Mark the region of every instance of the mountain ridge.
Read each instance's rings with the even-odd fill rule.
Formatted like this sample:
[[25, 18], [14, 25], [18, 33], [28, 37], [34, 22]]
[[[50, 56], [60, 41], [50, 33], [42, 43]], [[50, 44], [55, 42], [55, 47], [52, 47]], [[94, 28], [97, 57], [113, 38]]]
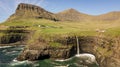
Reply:
[[83, 13], [80, 12], [72, 8], [65, 10], [55, 14], [55, 13], [50, 12], [46, 10], [45, 9], [40, 7], [41, 6], [31, 5], [33, 4], [20, 3], [17, 8], [14, 14], [10, 16], [11, 17], [7, 20], [11, 20], [25, 18], [35, 18], [42, 19], [40, 18], [47, 19], [56, 21], [60, 20], [61, 21], [89, 21], [93, 20], [100, 21], [100, 20], [103, 21], [112, 21], [110, 20], [114, 21], [119, 19], [120, 17], [120, 12], [119, 11], [115, 12], [110, 12], [105, 14], [94, 16], [95, 15], [90, 15]]
[[22, 18], [42, 18], [54, 20], [56, 19], [55, 15], [53, 13], [49, 12], [46, 10], [38, 6], [30, 4], [20, 3], [17, 8], [14, 14], [10, 16], [11, 17], [7, 20], [12, 20]]
[[57, 14], [62, 20], [73, 21], [83, 21], [87, 19], [85, 18], [88, 18], [89, 16], [89, 18], [93, 16], [86, 14], [85, 14], [78, 11], [72, 8], [71, 8], [69, 9], [68, 9], [58, 13]]

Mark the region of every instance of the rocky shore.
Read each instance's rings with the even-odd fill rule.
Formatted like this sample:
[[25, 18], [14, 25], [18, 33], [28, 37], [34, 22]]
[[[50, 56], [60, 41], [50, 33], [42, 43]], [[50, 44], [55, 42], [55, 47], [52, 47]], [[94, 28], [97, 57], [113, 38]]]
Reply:
[[[79, 41], [80, 47], [79, 46], [80, 50], [80, 53], [90, 53], [96, 56], [97, 60], [98, 64], [99, 62], [100, 67], [119, 67], [119, 63], [118, 61], [120, 60], [118, 60], [120, 57], [119, 52], [120, 48], [119, 47], [118, 48], [119, 44], [116, 44], [120, 41], [119, 38], [111, 39], [96, 37], [79, 37]], [[49, 59], [47, 58], [52, 59], [66, 59], [71, 57], [75, 55], [76, 53], [76, 45], [75, 41], [76, 41], [75, 37], [74, 37], [69, 37], [65, 39], [68, 39], [66, 43], [67, 43], [67, 44], [60, 42], [58, 43], [62, 43], [62, 45], [58, 47], [54, 47], [49, 45], [49, 43], [45, 43], [39, 42], [39, 44], [32, 44], [26, 47], [18, 57], [17, 59], [21, 61], [24, 60], [32, 60], [30, 61], [38, 60]], [[72, 41], [70, 41], [71, 39], [72, 38]], [[112, 59], [109, 59], [110, 58]]]

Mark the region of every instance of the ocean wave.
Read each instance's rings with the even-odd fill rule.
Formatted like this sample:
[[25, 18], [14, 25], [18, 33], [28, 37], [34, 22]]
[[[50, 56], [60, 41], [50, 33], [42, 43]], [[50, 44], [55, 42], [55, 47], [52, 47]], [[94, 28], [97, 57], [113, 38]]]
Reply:
[[62, 62], [71, 60], [73, 57], [66, 59], [58, 59], [54, 61], [58, 61]]
[[13, 46], [11, 46], [0, 46], [0, 48], [9, 48]]
[[18, 61], [15, 59], [14, 58], [13, 62], [10, 63], [10, 67], [11, 66], [21, 65], [29, 63], [29, 61], [25, 60], [27, 61]]
[[18, 53], [18, 51], [13, 51], [9, 52], [6, 52], [6, 56], [7, 55]]
[[69, 63], [68, 65], [62, 66], [53, 66], [56, 67], [69, 67]]

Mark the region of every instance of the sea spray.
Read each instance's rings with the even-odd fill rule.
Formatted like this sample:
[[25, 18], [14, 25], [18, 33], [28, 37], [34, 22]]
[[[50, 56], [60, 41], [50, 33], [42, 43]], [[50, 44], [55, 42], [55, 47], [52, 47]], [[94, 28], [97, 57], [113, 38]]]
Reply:
[[14, 60], [14, 62], [12, 62], [11, 61], [10, 66], [14, 66], [19, 65], [26, 64], [27, 61], [18, 61]]
[[77, 53], [76, 57], [82, 58], [81, 59], [86, 61], [86, 63], [92, 63], [96, 62], [96, 59], [94, 55], [86, 53], [82, 53], [84, 54], [80, 54], [78, 55]]

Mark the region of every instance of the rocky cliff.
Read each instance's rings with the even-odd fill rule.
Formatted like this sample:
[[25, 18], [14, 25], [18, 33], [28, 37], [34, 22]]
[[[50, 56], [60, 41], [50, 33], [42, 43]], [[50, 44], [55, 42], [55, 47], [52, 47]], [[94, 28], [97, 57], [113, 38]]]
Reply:
[[[69, 41], [72, 39], [69, 40], [68, 38], [56, 39], [55, 37], [55, 40], [45, 41], [45, 39], [42, 39], [42, 36], [39, 40], [33, 43], [27, 45], [27, 46], [23, 51], [18, 57], [17, 59], [20, 60], [33, 60], [31, 61], [35, 60], [48, 59], [46, 58], [57, 59], [65, 59], [70, 58], [70, 57], [75, 55], [77, 51], [76, 50], [75, 45], [73, 45], [71, 44], [75, 42], [74, 41], [68, 42]], [[36, 46], [33, 46], [34, 45]]]
[[0, 30], [0, 34], [1, 32], [2, 34], [0, 37], [0, 46], [5, 46], [10, 45], [8, 46], [15, 44], [24, 44], [26, 43], [22, 43], [26, 41], [27, 35], [28, 35], [30, 31], [26, 30], [25, 27], [21, 26], [11, 26], [9, 27], [8, 28], [4, 30]]
[[[97, 60], [97, 63], [98, 61], [100, 67], [118, 67], [120, 66], [120, 62], [119, 61], [120, 57], [119, 50], [120, 50], [119, 45], [120, 40], [119, 37], [118, 37], [114, 39], [99, 37], [90, 37], [86, 36], [88, 37], [78, 37], [80, 46], [79, 49], [80, 47], [80, 53], [90, 53], [96, 56]], [[53, 59], [64, 59], [69, 58], [75, 55], [77, 51], [75, 50], [77, 49], [76, 44], [76, 38], [74, 37], [66, 37], [68, 38], [59, 39], [54, 41], [54, 42], [59, 43], [62, 45], [56, 46], [55, 47], [50, 45], [50, 42], [47, 43], [39, 42], [32, 44], [26, 47], [23, 51], [18, 57], [17, 59], [20, 60], [39, 60], [48, 58]], [[31, 47], [32, 46], [34, 47]]]
[[43, 18], [44, 19], [57, 20], [55, 15], [53, 13], [49, 12], [42, 8], [38, 6], [30, 4], [20, 3], [17, 8], [14, 14], [10, 16], [11, 17], [7, 20], [11, 20], [20, 19], [22, 18], [23, 19], [27, 18], [25, 19], [30, 18], [35, 18], [42, 19]]

